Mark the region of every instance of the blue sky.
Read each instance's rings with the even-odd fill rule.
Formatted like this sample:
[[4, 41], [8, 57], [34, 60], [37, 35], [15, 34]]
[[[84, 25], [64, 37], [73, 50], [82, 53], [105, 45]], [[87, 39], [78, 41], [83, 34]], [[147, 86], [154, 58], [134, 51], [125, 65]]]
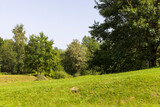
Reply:
[[26, 32], [26, 36], [28, 39], [31, 34], [39, 34], [39, 32], [44, 32], [45, 35], [54, 40], [54, 47], [57, 46], [58, 48], [65, 49], [67, 48], [67, 45], [71, 43], [73, 39], [77, 39], [81, 41], [84, 35], [89, 35], [88, 31], [90, 31], [89, 26], [93, 25], [94, 21], [94, 20], [102, 22], [103, 20], [102, 16], [100, 16], [97, 10], [93, 8], [95, 4], [93, 0], [0, 0], [0, 37], [4, 38], [5, 39], [9, 39], [13, 37], [12, 30], [17, 24], [23, 24]]

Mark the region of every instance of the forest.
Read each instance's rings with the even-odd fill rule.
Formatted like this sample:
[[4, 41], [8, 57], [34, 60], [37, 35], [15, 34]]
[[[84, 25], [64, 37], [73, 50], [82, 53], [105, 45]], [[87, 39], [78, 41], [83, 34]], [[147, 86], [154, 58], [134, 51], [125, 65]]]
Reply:
[[42, 74], [49, 77], [54, 78], [62, 78], [70, 76], [93, 75], [98, 75], [112, 73], [127, 72], [127, 71], [143, 69], [147, 68], [156, 67], [160, 65], [160, 1], [158, 0], [105, 0], [100, 0], [96, 2], [95, 10], [96, 8], [99, 12], [99, 13], [105, 20], [101, 23], [95, 21], [93, 25], [90, 26], [90, 36], [84, 36], [81, 43], [79, 40], [75, 39], [68, 45], [66, 50], [58, 49], [60, 48], [54, 46], [54, 40], [50, 40], [45, 34], [46, 33], [40, 32], [38, 36], [34, 34], [27, 38], [26, 37], [23, 23], [15, 26], [12, 31], [14, 35], [13, 38], [6, 40], [0, 37], [0, 72], [8, 74]]

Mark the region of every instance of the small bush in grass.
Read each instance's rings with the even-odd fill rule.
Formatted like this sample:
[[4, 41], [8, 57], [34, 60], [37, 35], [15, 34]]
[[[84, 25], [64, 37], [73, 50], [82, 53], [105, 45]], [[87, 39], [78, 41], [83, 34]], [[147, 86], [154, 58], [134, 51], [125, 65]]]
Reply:
[[36, 77], [37, 77], [37, 81], [44, 80], [49, 80], [43, 75], [45, 74], [37, 74]]
[[96, 71], [96, 70], [88, 70], [80, 72], [81, 75], [99, 75], [101, 73]]
[[53, 76], [51, 76], [55, 79], [67, 78], [71, 78], [72, 76], [63, 71], [55, 71]]
[[82, 75], [80, 74], [82, 73], [78, 72], [73, 75], [74, 77], [78, 77]]
[[0, 72], [0, 75], [11, 75], [11, 73], [5, 72]]
[[80, 74], [83, 75], [92, 75], [92, 71], [90, 70], [84, 70], [86, 71], [81, 71]]

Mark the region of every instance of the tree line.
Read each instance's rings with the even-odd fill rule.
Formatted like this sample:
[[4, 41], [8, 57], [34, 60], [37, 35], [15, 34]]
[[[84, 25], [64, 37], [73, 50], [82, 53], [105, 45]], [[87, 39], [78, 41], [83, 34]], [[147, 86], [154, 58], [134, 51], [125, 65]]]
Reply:
[[1, 72], [5, 72], [13, 74], [22, 74], [35, 72], [38, 73], [44, 73], [48, 75], [54, 70], [54, 71], [59, 69], [58, 66], [59, 65], [60, 65], [59, 55], [57, 51], [53, 49], [53, 40], [49, 41], [47, 36], [44, 35], [44, 33], [39, 33], [39, 35], [31, 35], [28, 42], [27, 43], [27, 39], [25, 36], [25, 32], [23, 26], [24, 25], [17, 25], [12, 31], [14, 35], [13, 38], [14, 39], [3, 40], [3, 38], [0, 38], [0, 67]]
[[43, 74], [47, 76], [53, 77], [55, 76], [55, 72], [59, 72], [62, 71], [74, 76], [79, 75], [85, 75], [85, 72], [88, 68], [88, 63], [91, 59], [93, 56], [94, 51], [95, 51], [100, 48], [99, 47], [99, 43], [95, 40], [88, 36], [85, 36], [82, 43], [75, 39], [71, 44], [69, 44], [67, 49], [65, 50], [58, 49], [57, 47], [52, 47], [55, 45], [54, 44], [53, 40], [48, 40], [48, 37], [42, 32], [38, 34], [40, 35], [30, 35], [29, 39], [28, 41], [25, 35], [24, 27], [21, 23], [21, 25], [17, 25], [12, 31], [13, 35], [14, 33], [13, 39], [2, 40], [4, 39], [0, 37], [0, 72], [4, 72], [14, 74], [25, 74], [32, 73]]
[[39, 35], [30, 35], [28, 42], [25, 36], [25, 32], [22, 25], [17, 25], [12, 31], [14, 35], [12, 39], [7, 40], [3, 40], [3, 38], [0, 38], [0, 68], [1, 72], [7, 72], [15, 74], [19, 74], [35, 72], [40, 74], [44, 74], [51, 77], [55, 77], [55, 72], [64, 71], [73, 76], [93, 74], [99, 74], [112, 73], [123, 72], [159, 66], [160, 62], [160, 0], [99, 0], [95, 1], [96, 5], [95, 8], [99, 11], [100, 15], [104, 17], [104, 23], [96, 22], [90, 27], [90, 31], [91, 37], [87, 36], [83, 37], [82, 44], [77, 40], [73, 40], [68, 46], [66, 50], [62, 50], [55, 47], [53, 40], [48, 40], [48, 37], [43, 33], [39, 33]]

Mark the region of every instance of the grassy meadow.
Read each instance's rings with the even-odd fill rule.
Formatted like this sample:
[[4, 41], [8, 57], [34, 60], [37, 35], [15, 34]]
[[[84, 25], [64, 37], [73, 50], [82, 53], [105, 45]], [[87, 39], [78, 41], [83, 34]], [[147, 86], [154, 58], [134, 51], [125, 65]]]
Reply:
[[[0, 75], [0, 107], [56, 107], [54, 106], [60, 107], [64, 106], [65, 107], [69, 106], [73, 107], [77, 106], [86, 107], [90, 106], [93, 107], [97, 106], [101, 107], [105, 106], [106, 107], [123, 106], [130, 107], [128, 106], [151, 107], [160, 106], [160, 68], [153, 68], [144, 70], [134, 71], [123, 73], [116, 74], [98, 75], [85, 76], [73, 78], [54, 80], [39, 81], [35, 81], [36, 77], [32, 76], [12, 75]], [[71, 87], [75, 87], [79, 89], [77, 92], [71, 91]]]

